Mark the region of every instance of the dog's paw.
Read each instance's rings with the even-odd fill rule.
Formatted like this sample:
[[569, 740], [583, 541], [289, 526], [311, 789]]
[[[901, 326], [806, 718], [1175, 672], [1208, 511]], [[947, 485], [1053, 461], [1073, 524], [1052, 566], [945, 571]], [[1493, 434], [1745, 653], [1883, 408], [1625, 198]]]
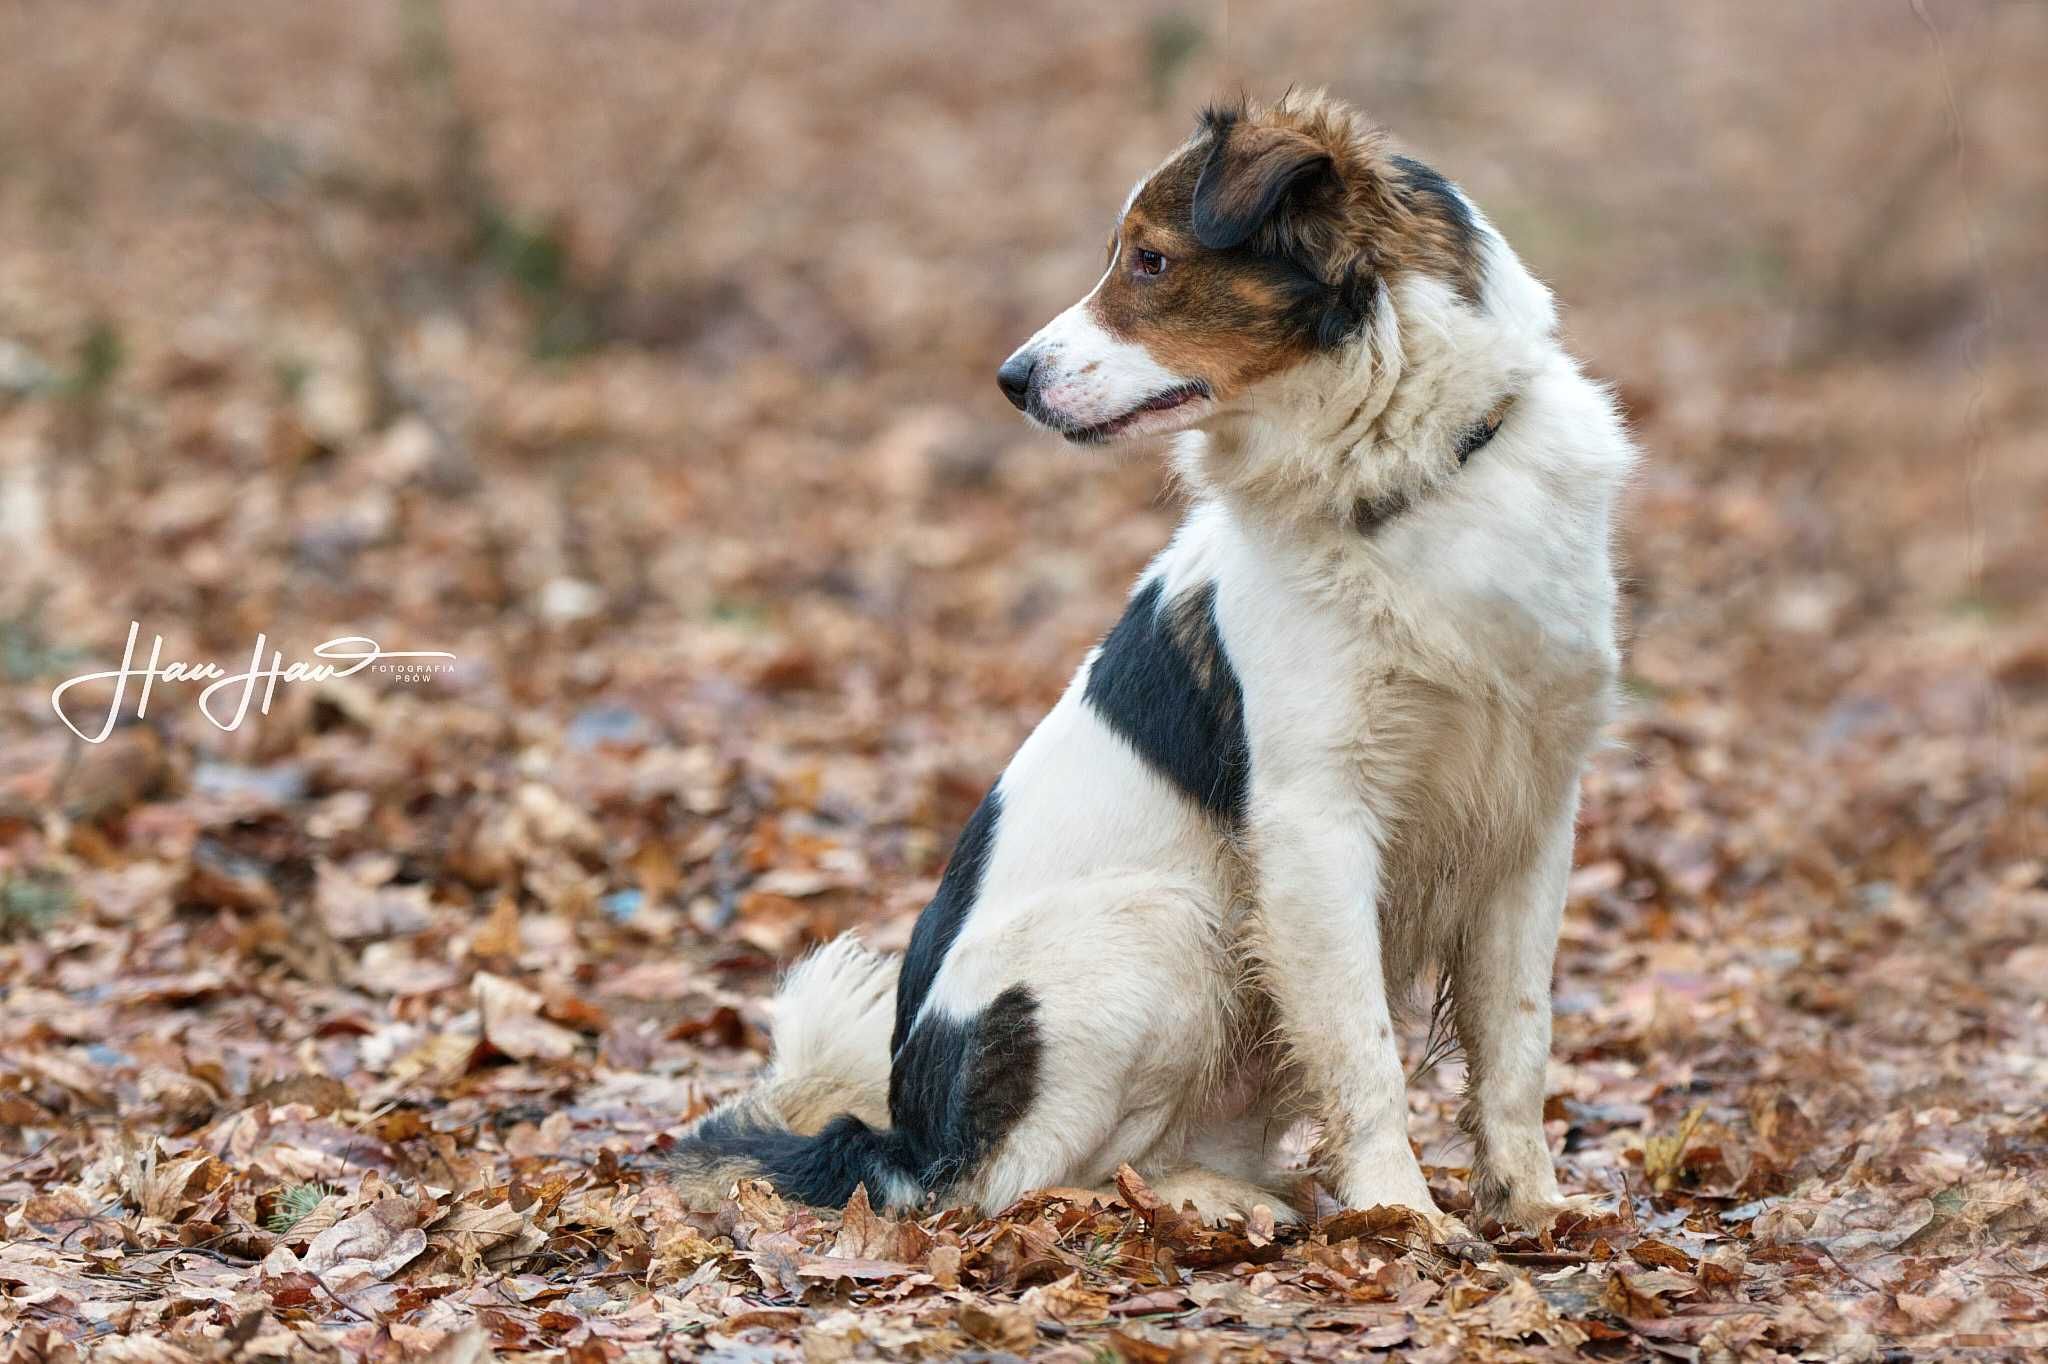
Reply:
[[1170, 1207], [1193, 1210], [1194, 1215], [1205, 1225], [1214, 1229], [1235, 1221], [1250, 1226], [1265, 1219], [1258, 1214], [1263, 1207], [1273, 1227], [1296, 1225], [1303, 1220], [1300, 1213], [1271, 1191], [1251, 1183], [1201, 1169], [1189, 1169], [1161, 1179], [1153, 1187], [1155, 1194]]
[[1203, 1206], [1190, 1205], [1203, 1225], [1212, 1229], [1237, 1229], [1270, 1237], [1276, 1229], [1300, 1225], [1306, 1220], [1294, 1208], [1267, 1196], [1254, 1202], [1233, 1202], [1226, 1206], [1211, 1205]]
[[1615, 1215], [1614, 1200], [1593, 1195], [1576, 1195], [1529, 1199], [1511, 1199], [1497, 1209], [1489, 1211], [1488, 1216], [1505, 1226], [1533, 1234], [1555, 1229], [1567, 1230], [1575, 1224], [1600, 1220]]
[[1302, 1225], [1308, 1220], [1293, 1207], [1274, 1195], [1268, 1193], [1260, 1195], [1248, 1195], [1238, 1201], [1221, 1216], [1209, 1221], [1209, 1225], [1242, 1224], [1246, 1229], [1270, 1235], [1273, 1229]]

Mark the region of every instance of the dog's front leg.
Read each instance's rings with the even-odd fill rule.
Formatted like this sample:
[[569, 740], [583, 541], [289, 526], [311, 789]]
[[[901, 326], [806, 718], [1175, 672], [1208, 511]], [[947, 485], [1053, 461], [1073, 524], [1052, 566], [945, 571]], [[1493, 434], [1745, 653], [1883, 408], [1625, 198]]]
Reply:
[[1588, 1205], [1561, 1197], [1541, 1121], [1551, 1038], [1551, 981], [1560, 920], [1571, 870], [1575, 800], [1549, 830], [1529, 864], [1505, 880], [1467, 929], [1451, 971], [1455, 1019], [1468, 1066], [1467, 1097], [1458, 1122], [1474, 1143], [1472, 1188], [1480, 1213], [1536, 1230], [1570, 1207]]
[[1284, 1040], [1317, 1105], [1324, 1128], [1317, 1157], [1322, 1178], [1347, 1206], [1401, 1205], [1423, 1214], [1444, 1241], [1470, 1236], [1437, 1208], [1407, 1138], [1406, 1080], [1393, 1029], [1382, 966], [1378, 898], [1380, 883], [1379, 841], [1369, 813], [1342, 790], [1256, 793], [1254, 835], [1263, 965]]

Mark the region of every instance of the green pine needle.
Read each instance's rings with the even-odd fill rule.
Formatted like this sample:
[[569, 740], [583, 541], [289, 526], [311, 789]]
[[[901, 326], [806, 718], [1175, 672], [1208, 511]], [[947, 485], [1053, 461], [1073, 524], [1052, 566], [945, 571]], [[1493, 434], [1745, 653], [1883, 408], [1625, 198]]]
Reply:
[[297, 1184], [283, 1191], [274, 1210], [266, 1220], [266, 1228], [277, 1235], [287, 1233], [326, 1198], [340, 1191], [332, 1186], [317, 1182]]

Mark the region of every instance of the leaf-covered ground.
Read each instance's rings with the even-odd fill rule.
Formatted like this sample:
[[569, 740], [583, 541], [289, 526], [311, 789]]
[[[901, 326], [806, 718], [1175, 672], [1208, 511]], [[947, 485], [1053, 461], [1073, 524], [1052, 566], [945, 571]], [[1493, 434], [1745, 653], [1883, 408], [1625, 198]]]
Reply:
[[[1301, 4], [1280, 15], [1155, 6], [554, 6], [534, 0], [265, 7], [27, 0], [0, 12], [0, 1359], [680, 1358], [1591, 1359], [2019, 1358], [2048, 1344], [2048, 622], [2042, 239], [2048, 10], [1988, 3], [1655, 8]], [[989, 382], [995, 360], [1094, 277], [1109, 213], [1212, 92], [1322, 81], [1365, 101], [1476, 195], [1565, 299], [1575, 346], [1619, 388], [1650, 456], [1629, 513], [1630, 704], [1591, 774], [1560, 965], [1549, 1127], [1565, 1183], [1615, 1210], [1468, 1264], [1438, 1259], [1396, 1215], [1315, 1204], [1308, 1230], [1195, 1226], [1128, 1175], [1115, 1202], [1055, 1189], [990, 1218], [793, 1208], [760, 1186], [693, 1213], [662, 1182], [664, 1146], [760, 1066], [774, 970], [843, 928], [900, 945], [963, 818], [1174, 522], [1155, 460], [1067, 454], [1022, 431]], [[116, 664], [130, 620], [174, 658], [243, 667], [260, 631], [290, 659], [343, 634], [457, 655], [453, 672], [281, 688], [269, 712], [222, 733], [171, 683], [99, 746], [72, 741], [48, 700], [63, 677]], [[1451, 1061], [1416, 1088], [1413, 1130], [1442, 1203], [1469, 1207]]]

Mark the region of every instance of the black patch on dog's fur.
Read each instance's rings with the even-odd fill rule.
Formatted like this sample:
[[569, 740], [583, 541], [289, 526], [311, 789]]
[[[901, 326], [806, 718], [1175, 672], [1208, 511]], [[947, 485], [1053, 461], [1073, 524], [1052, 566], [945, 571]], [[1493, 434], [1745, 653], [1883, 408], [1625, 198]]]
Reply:
[[979, 896], [1002, 807], [1000, 784], [990, 790], [970, 817], [959, 836], [935, 894], [917, 919], [899, 976], [891, 1044], [892, 1057], [900, 1052], [943, 961]]
[[724, 1160], [749, 1164], [757, 1177], [768, 1179], [784, 1195], [815, 1206], [842, 1207], [857, 1185], [866, 1185], [879, 1203], [893, 1180], [910, 1173], [900, 1138], [894, 1131], [876, 1130], [850, 1113], [834, 1119], [814, 1135], [803, 1135], [765, 1121], [743, 1109], [711, 1114], [679, 1145], [678, 1158], [691, 1164], [714, 1165]]
[[1122, 618], [1105, 639], [1091, 670], [1083, 696], [1099, 715], [1149, 765], [1214, 816], [1241, 824], [1248, 796], [1249, 762], [1241, 689], [1221, 641], [1214, 610], [1213, 582], [1162, 606], [1162, 584], [1155, 578], [1132, 598]]
[[1468, 248], [1477, 235], [1477, 226], [1466, 199], [1445, 176], [1426, 164], [1408, 156], [1395, 156], [1392, 161], [1404, 174], [1408, 190], [1413, 194], [1427, 194], [1438, 200], [1440, 214], [1453, 225], [1460, 239]]
[[[1445, 225], [1454, 239], [1453, 249], [1461, 268], [1461, 284], [1475, 303], [1478, 274], [1478, 226], [1469, 203], [1449, 180], [1433, 168], [1411, 157], [1397, 155], [1391, 161], [1403, 174], [1408, 198], [1416, 211], [1434, 218]], [[1426, 196], [1430, 204], [1416, 203], [1418, 196]]]
[[979, 1163], [1026, 1113], [1036, 1093], [1042, 1044], [1036, 1020], [1037, 1002], [1029, 987], [1021, 984], [1008, 987], [974, 1018], [957, 1021], [933, 1015], [920, 1020], [892, 1063], [889, 1102], [893, 1129], [921, 1189], [940, 1190]]
[[1380, 287], [1378, 275], [1362, 273], [1354, 264], [1339, 283], [1324, 290], [1313, 313], [1315, 343], [1322, 349], [1333, 349], [1357, 335], [1370, 315]]
[[678, 1158], [687, 1164], [714, 1167], [725, 1161], [756, 1172], [786, 1196], [820, 1207], [842, 1207], [861, 1184], [878, 1203], [900, 1193], [906, 1184], [922, 1192], [941, 1192], [985, 1159], [1028, 1110], [1037, 1090], [1042, 1047], [1035, 998], [1026, 985], [1008, 987], [975, 1016], [961, 1021], [937, 1017], [922, 1019], [893, 1061], [890, 1088], [891, 1129], [876, 1129], [851, 1114], [839, 1115], [813, 1136], [794, 1133], [743, 1107], [710, 1116], [679, 1145]]
[[1225, 250], [1244, 244], [1288, 198], [1327, 175], [1333, 162], [1328, 152], [1312, 146], [1287, 149], [1285, 154], [1264, 158], [1254, 167], [1238, 171], [1239, 180], [1250, 178], [1249, 194], [1229, 195], [1221, 188], [1231, 173], [1228, 125], [1217, 128], [1209, 154], [1197, 179], [1192, 202], [1191, 223], [1198, 244], [1212, 250]]

